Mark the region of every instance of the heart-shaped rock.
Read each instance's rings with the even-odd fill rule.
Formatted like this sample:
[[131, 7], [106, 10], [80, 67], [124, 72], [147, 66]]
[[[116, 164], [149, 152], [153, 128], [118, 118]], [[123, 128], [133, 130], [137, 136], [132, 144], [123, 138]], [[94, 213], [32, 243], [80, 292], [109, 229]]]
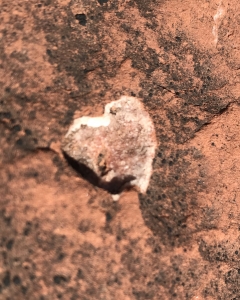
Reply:
[[139, 100], [133, 97], [122, 96], [119, 100], [110, 103], [106, 105], [104, 115], [97, 117], [83, 117], [76, 119], [64, 138], [63, 145], [63, 150], [69, 160], [90, 182], [107, 190], [113, 194], [118, 194], [127, 186], [137, 186], [142, 193], [146, 192], [152, 172], [152, 161], [155, 155], [156, 141], [154, 125], [149, 115]]

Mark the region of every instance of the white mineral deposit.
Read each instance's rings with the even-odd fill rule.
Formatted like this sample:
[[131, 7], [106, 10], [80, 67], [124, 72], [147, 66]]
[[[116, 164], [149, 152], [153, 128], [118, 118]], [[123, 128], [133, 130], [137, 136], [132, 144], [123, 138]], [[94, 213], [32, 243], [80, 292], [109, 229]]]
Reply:
[[145, 109], [141, 101], [133, 97], [122, 96], [119, 100], [107, 104], [103, 115], [99, 117], [89, 117], [85, 116], [74, 120], [65, 137], [63, 143], [63, 150], [68, 156], [79, 164], [88, 168], [98, 179], [97, 185], [106, 189], [113, 194], [118, 194], [127, 186], [136, 186], [141, 193], [145, 193], [147, 189], [152, 172], [152, 161], [155, 155], [156, 141], [154, 125], [148, 113]]

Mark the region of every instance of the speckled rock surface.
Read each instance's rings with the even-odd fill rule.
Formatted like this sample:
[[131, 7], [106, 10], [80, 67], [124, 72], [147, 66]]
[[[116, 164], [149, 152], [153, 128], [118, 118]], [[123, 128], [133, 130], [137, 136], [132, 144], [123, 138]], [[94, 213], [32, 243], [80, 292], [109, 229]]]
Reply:
[[97, 186], [104, 188], [112, 194], [119, 194], [127, 187], [136, 187], [141, 193], [145, 194], [152, 174], [152, 162], [155, 155], [155, 150], [157, 145], [156, 141], [154, 125], [150, 117], [139, 100], [133, 97], [122, 96], [119, 100], [111, 102], [105, 106], [104, 113], [102, 116], [94, 117], [83, 116], [74, 120], [63, 140], [62, 150], [67, 154], [70, 159], [77, 164], [78, 170], [83, 177]]
[[[0, 300], [100, 299], [167, 299], [239, 299], [240, 242], [239, 147], [240, 82], [239, 77], [240, 20], [238, 12], [240, 7], [239, 1], [199, 1], [187, 0], [151, 1], [137, 0], [121, 1], [101, 0], [95, 1], [79, 0], [3, 1], [1, 3], [0, 26], [0, 282]], [[125, 191], [118, 203], [114, 203], [109, 193], [88, 183], [72, 168], [62, 155], [60, 143], [74, 119], [84, 115], [99, 116], [108, 102], [119, 99], [121, 95], [135, 96], [141, 100], [154, 122], [158, 146], [153, 164], [153, 173], [146, 196], [133, 191]]]

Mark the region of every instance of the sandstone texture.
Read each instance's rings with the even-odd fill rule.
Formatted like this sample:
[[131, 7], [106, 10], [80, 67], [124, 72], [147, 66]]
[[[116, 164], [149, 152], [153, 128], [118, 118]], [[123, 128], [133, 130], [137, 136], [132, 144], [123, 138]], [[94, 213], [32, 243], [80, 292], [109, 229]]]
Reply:
[[[173, 300], [227, 300], [240, 299], [240, 145], [240, 34], [240, 1], [212, 0], [118, 0], [70, 0], [10, 1], [2, 0], [0, 16], [0, 269], [0, 299], [10, 300], [96, 300]], [[62, 149], [62, 142], [73, 121], [83, 116], [98, 117], [104, 114], [104, 106], [125, 96], [139, 99], [154, 124], [157, 145], [152, 166], [152, 173], [146, 193], [139, 193], [133, 189], [123, 190], [120, 200], [114, 202], [110, 191], [85, 180], [72, 161], [65, 158]]]

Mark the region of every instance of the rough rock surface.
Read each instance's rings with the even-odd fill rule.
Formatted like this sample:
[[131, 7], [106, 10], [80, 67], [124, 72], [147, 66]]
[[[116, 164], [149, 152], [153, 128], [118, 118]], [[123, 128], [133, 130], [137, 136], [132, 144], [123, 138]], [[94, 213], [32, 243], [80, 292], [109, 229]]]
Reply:
[[[22, 300], [89, 299], [155, 300], [184, 299], [194, 300], [239, 299], [240, 247], [240, 198], [239, 187], [240, 169], [239, 165], [240, 65], [240, 1], [214, 0], [127, 0], [70, 0], [10, 1], [2, 0], [0, 19], [0, 268], [0, 299]], [[122, 94], [140, 98], [154, 123], [158, 146], [153, 164], [153, 172], [146, 195], [139, 195], [133, 191], [124, 192], [120, 201], [114, 204], [109, 193], [88, 183], [65, 160], [60, 150], [60, 143], [73, 120], [83, 115], [94, 116], [102, 114], [102, 109], [109, 100], [118, 100]]]
[[63, 151], [72, 159], [76, 161], [79, 171], [82, 167], [82, 175], [87, 177], [92, 183], [104, 188], [114, 194], [119, 194], [126, 186], [137, 186], [141, 193], [145, 193], [147, 189], [152, 172], [152, 162], [155, 155], [156, 141], [154, 126], [148, 114], [145, 110], [142, 104], [137, 98], [123, 96], [118, 100], [107, 104], [105, 108], [104, 115], [92, 118], [86, 116], [76, 119], [66, 135], [63, 142]]

